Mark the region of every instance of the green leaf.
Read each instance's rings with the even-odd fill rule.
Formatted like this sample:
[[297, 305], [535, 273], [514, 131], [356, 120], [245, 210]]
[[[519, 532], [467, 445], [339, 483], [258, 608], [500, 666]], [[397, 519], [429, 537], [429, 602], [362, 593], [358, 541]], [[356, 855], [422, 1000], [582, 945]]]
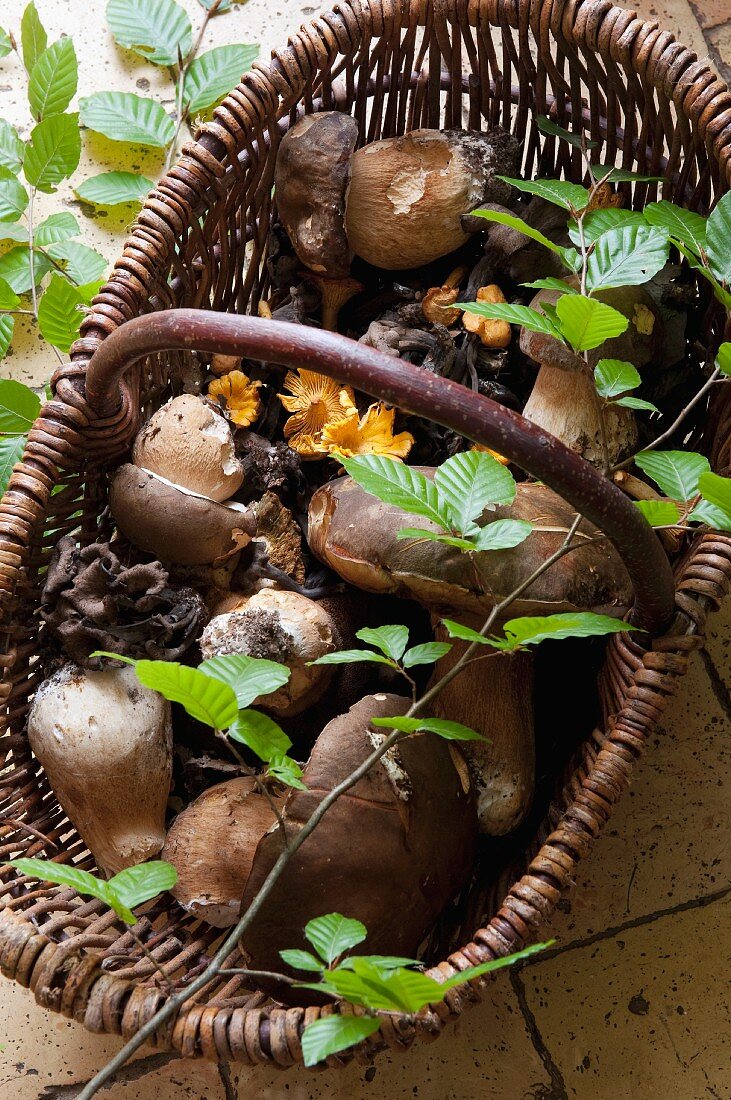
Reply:
[[715, 363], [718, 370], [723, 374], [727, 376], [731, 376], [731, 343], [725, 342], [719, 347]]
[[613, 166], [597, 165], [590, 165], [590, 171], [593, 177], [597, 181], [602, 181], [614, 183], [623, 182], [650, 183], [648, 182], [663, 182], [664, 177], [638, 174], [623, 168], [618, 168]]
[[309, 952], [297, 949], [288, 949], [286, 950], [280, 950], [279, 953], [284, 962], [294, 969], [305, 971], [321, 972], [324, 968], [324, 963]]
[[546, 116], [536, 116], [536, 124], [540, 132], [544, 134], [557, 137], [576, 148], [582, 148], [582, 144], [588, 149], [596, 147], [599, 143], [589, 140], [585, 140], [582, 132], [577, 132], [569, 131], [556, 123]]
[[431, 642], [418, 645], [411, 648], [404, 654], [402, 662], [404, 668], [411, 668], [416, 666], [435, 663], [451, 651], [452, 647], [449, 643], [441, 642]]
[[[0, 497], [5, 493], [15, 464], [21, 461], [24, 452], [26, 440], [25, 436], [0, 436]], [[0, 322], [0, 350], [5, 339], [9, 345], [13, 330], [13, 317], [1, 317]]]
[[666, 496], [674, 500], [689, 501], [699, 493], [699, 477], [711, 469], [707, 458], [695, 452], [672, 451], [646, 451], [638, 453], [635, 457], [635, 462], [659, 487]]
[[659, 412], [660, 411], [656, 405], [646, 400], [631, 396], [626, 396], [612, 402], [617, 405], [639, 411]]
[[29, 199], [26, 189], [9, 171], [3, 168], [0, 177], [0, 222], [14, 222], [18, 220], [26, 209]]
[[181, 6], [173, 0], [109, 0], [106, 11], [108, 24], [114, 38], [119, 45], [130, 50], [154, 64], [166, 67], [177, 66], [180, 57], [186, 58], [191, 48], [192, 40], [192, 27], [187, 14]]
[[1, 28], [0, 29], [0, 59], [6, 56], [12, 52], [12, 43], [8, 32]]
[[290, 739], [273, 719], [263, 713], [253, 710], [245, 709], [240, 711], [234, 722], [229, 725], [228, 736], [237, 742], [245, 744], [262, 760], [266, 762], [273, 758], [279, 759], [285, 756], [292, 743]]
[[191, 64], [185, 76], [183, 92], [183, 100], [190, 114], [194, 116], [199, 112], [215, 105], [237, 85], [244, 74], [258, 57], [260, 50], [258, 45], [237, 44], [216, 47], [196, 58]]
[[[221, 0], [222, 2], [216, 10], [215, 15], [220, 14], [230, 10], [232, 0]], [[215, 0], [198, 0], [199, 4], [206, 10], [210, 10]], [[234, 0], [232, 1], [237, 3], [241, 0]]]
[[24, 143], [20, 138], [16, 128], [4, 119], [0, 119], [0, 167], [7, 169], [12, 175], [17, 175], [22, 165]]
[[731, 514], [716, 506], [711, 504], [707, 501], [701, 500], [696, 506], [687, 518], [691, 521], [705, 524], [714, 529], [721, 531], [731, 531]]
[[304, 1063], [306, 1067], [311, 1067], [324, 1060], [329, 1056], [354, 1046], [378, 1030], [380, 1025], [378, 1019], [367, 1015], [362, 1017], [331, 1015], [314, 1021], [306, 1026], [303, 1032], [301, 1041]]
[[597, 390], [600, 395], [608, 400], [619, 396], [638, 387], [641, 383], [641, 378], [634, 365], [628, 362], [614, 359], [601, 359], [597, 364], [594, 370], [594, 377]]
[[27, 181], [42, 192], [53, 193], [58, 183], [72, 175], [78, 165], [81, 153], [81, 138], [77, 114], [61, 114], [45, 118], [35, 126], [25, 149], [24, 164], [24, 171]]
[[21, 21], [21, 45], [24, 64], [29, 73], [32, 71], [37, 61], [46, 48], [47, 44], [47, 34], [41, 23], [34, 2], [30, 2], [26, 7]]
[[64, 352], [68, 352], [71, 346], [78, 337], [80, 325], [83, 315], [80, 311], [81, 299], [77, 289], [61, 276], [54, 273], [48, 286], [40, 300], [38, 310], [38, 321], [41, 334], [46, 341]]
[[422, 718], [403, 716], [394, 716], [392, 717], [375, 718], [371, 719], [371, 724], [378, 727], [392, 730], [396, 730], [407, 734], [417, 732], [422, 728]]
[[20, 299], [9, 284], [4, 279], [0, 279], [0, 310], [14, 310], [20, 305]]
[[722, 283], [726, 284], [731, 283], [731, 195], [727, 192], [719, 200], [709, 217], [707, 223], [707, 234], [706, 253], [710, 269], [714, 276]]
[[136, 919], [128, 907], [110, 890], [107, 882], [81, 869], [72, 866], [34, 858], [21, 858], [9, 861], [9, 865], [13, 866], [21, 872], [39, 880], [70, 887], [79, 893], [97, 898], [113, 909], [127, 924], [135, 925]]
[[579, 256], [572, 250], [561, 247], [519, 217], [499, 211], [484, 209], [476, 209], [471, 212], [472, 215], [481, 217], [488, 221], [503, 225], [517, 230], [548, 249], [560, 257], [565, 264], [570, 270], [577, 271], [580, 264]]
[[459, 723], [443, 719], [433, 718], [418, 718], [403, 716], [388, 717], [371, 719], [371, 724], [376, 727], [394, 730], [405, 733], [426, 732], [432, 732], [447, 740], [469, 741], [476, 740], [486, 740], [481, 734]]
[[299, 764], [285, 753], [280, 756], [275, 756], [268, 761], [267, 775], [271, 776], [287, 786], [301, 790], [307, 790], [306, 784], [302, 781], [303, 771]]
[[19, 223], [0, 222], [0, 241], [12, 241], [25, 244], [29, 242], [29, 237], [27, 229]]
[[[599, 208], [585, 214], [583, 220], [584, 236], [586, 245], [591, 245], [601, 236], [610, 230], [627, 226], [638, 225], [646, 225], [643, 214], [637, 211], [614, 208]], [[577, 247], [581, 247], [581, 235], [578, 228], [577, 222], [572, 220], [569, 224], [569, 234], [572, 241]]]
[[231, 654], [204, 660], [198, 670], [230, 686], [234, 690], [239, 708], [249, 707], [255, 700], [274, 692], [288, 682], [292, 671], [286, 666], [270, 660], [254, 658], [244, 654]]
[[309, 921], [304, 930], [306, 938], [325, 962], [330, 965], [349, 949], [364, 941], [367, 936], [367, 929], [360, 921], [348, 918], [338, 913], [331, 913]]
[[444, 529], [448, 529], [440, 508], [439, 494], [436, 485], [419, 471], [389, 457], [373, 454], [341, 459], [342, 464], [351, 478], [367, 492], [386, 503], [402, 509], [409, 513], [425, 517]]
[[83, 182], [75, 188], [75, 192], [80, 199], [96, 206], [107, 207], [143, 201], [154, 185], [152, 181], [145, 177], [131, 172], [119, 171], [103, 172]]
[[394, 664], [391, 660], [371, 650], [362, 649], [352, 649], [350, 650], [338, 651], [324, 655], [307, 664], [320, 665], [332, 665], [367, 662], [381, 663], [393, 668]]
[[646, 221], [651, 225], [665, 230], [685, 244], [697, 256], [701, 256], [705, 251], [707, 242], [706, 231], [707, 219], [699, 214], [685, 209], [666, 200], [648, 204], [643, 211]]
[[107, 273], [107, 261], [101, 254], [77, 241], [65, 240], [49, 245], [46, 249], [47, 254], [58, 262], [66, 274], [78, 287], [97, 282]]
[[173, 121], [155, 100], [131, 93], [107, 91], [95, 93], [79, 101], [80, 119], [86, 127], [116, 141], [163, 148], [172, 140], [175, 130]]
[[102, 656], [121, 661], [134, 667], [138, 678], [143, 685], [158, 692], [172, 702], [180, 703], [189, 715], [215, 729], [226, 729], [234, 724], [238, 716], [239, 710], [235, 694], [230, 686], [196, 669], [173, 662], [149, 660], [135, 660], [105, 651], [97, 651], [91, 656]]
[[443, 619], [442, 622], [447, 630], [450, 637], [466, 641], [472, 644], [490, 645], [494, 644], [491, 639], [482, 635], [473, 629], [450, 619]]
[[400, 660], [408, 643], [409, 631], [405, 626], [397, 625], [387, 625], [377, 628], [363, 628], [357, 631], [355, 636], [360, 640], [371, 646], [381, 650], [384, 655], [395, 662]]
[[473, 303], [457, 303], [455, 307], [488, 319], [498, 319], [507, 321], [511, 324], [520, 325], [532, 331], [552, 336], [560, 340], [561, 334], [549, 317], [533, 308], [527, 306], [504, 303], [493, 303], [475, 302]]
[[572, 612], [543, 616], [514, 618], [505, 623], [504, 633], [512, 649], [530, 645], [536, 645], [545, 640], [579, 637], [597, 636], [634, 630], [631, 625], [613, 617], [587, 612]]
[[362, 969], [362, 965], [366, 963], [369, 969], [374, 970], [381, 976], [386, 976], [392, 971], [406, 967], [411, 968], [419, 968], [423, 966], [421, 960], [405, 957], [377, 955], [370, 955], [366, 956], [351, 956], [344, 959], [338, 964], [338, 970], [354, 969], [355, 970]]
[[445, 993], [451, 989], [485, 975], [515, 964], [531, 957], [553, 945], [556, 940], [550, 940], [543, 943], [534, 944], [504, 957], [491, 960], [473, 967], [467, 968], [451, 978], [440, 984]]
[[542, 198], [553, 204], [572, 212], [582, 210], [589, 204], [589, 193], [588, 189], [580, 185], [564, 181], [552, 180], [539, 180], [530, 181], [502, 176], [497, 177], [519, 190]]
[[561, 293], [572, 294], [579, 294], [578, 290], [562, 279], [553, 277], [549, 277], [540, 279], [527, 283], [520, 284], [528, 289], [537, 289], [554, 290]]
[[644, 284], [653, 278], [663, 267], [668, 260], [670, 243], [667, 233], [660, 229], [639, 225], [625, 225], [608, 231], [598, 238], [587, 264], [587, 288], [590, 292], [622, 286]]
[[620, 335], [627, 329], [629, 322], [624, 315], [612, 307], [595, 299], [577, 295], [563, 295], [555, 304], [563, 335], [576, 352], [591, 350], [600, 346], [608, 340]]
[[469, 539], [451, 536], [442, 533], [420, 528], [407, 527], [399, 530], [396, 536], [398, 540], [413, 539], [437, 542], [452, 546], [464, 551], [474, 551], [475, 547], [474, 541]]
[[470, 450], [458, 454], [446, 460], [435, 472], [434, 482], [438, 490], [440, 501], [440, 513], [448, 515], [451, 524], [460, 534], [471, 533], [475, 520], [481, 516], [488, 505], [510, 505], [514, 501], [516, 493], [515, 479], [507, 467], [502, 464], [492, 455], [486, 452]]
[[531, 523], [521, 520], [504, 519], [492, 521], [481, 529], [474, 539], [476, 551], [496, 551], [513, 548], [526, 540], [533, 530]]
[[78, 65], [72, 38], [62, 37], [45, 50], [39, 57], [30, 73], [28, 88], [28, 98], [33, 117], [37, 120], [42, 120], [65, 111], [76, 93], [78, 84]]
[[4, 435], [23, 434], [27, 433], [32, 426], [40, 411], [40, 399], [31, 389], [19, 382], [11, 379], [0, 379], [0, 434]]
[[672, 501], [656, 500], [641, 500], [633, 502], [647, 521], [653, 527], [666, 526], [677, 523], [680, 517], [680, 512], [677, 504]]
[[45, 248], [49, 246], [76, 236], [81, 232], [77, 220], [71, 213], [61, 212], [51, 215], [36, 227], [34, 234], [34, 243], [41, 248]]
[[702, 473], [699, 478], [698, 488], [705, 501], [719, 509], [731, 522], [731, 479], [715, 474], [709, 470]]
[[40, 253], [34, 251], [33, 260], [33, 274], [31, 274], [30, 252], [27, 246], [18, 246], [11, 249], [0, 258], [0, 278], [6, 281], [17, 294], [26, 294], [31, 288], [32, 281], [38, 285], [52, 267], [50, 261]]
[[147, 862], [126, 868], [113, 876], [108, 882], [108, 886], [126, 907], [132, 909], [172, 888], [178, 880], [178, 873], [171, 864], [160, 860]]

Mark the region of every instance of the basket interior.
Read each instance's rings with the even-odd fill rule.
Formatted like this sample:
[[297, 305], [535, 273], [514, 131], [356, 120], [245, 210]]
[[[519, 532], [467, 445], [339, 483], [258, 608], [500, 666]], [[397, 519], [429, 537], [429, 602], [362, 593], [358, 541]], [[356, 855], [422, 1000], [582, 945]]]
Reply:
[[[705, 213], [725, 186], [730, 137], [714, 130], [712, 105], [721, 87], [712, 73], [666, 33], [607, 3], [426, 2], [359, 3], [353, 0], [296, 35], [268, 66], [255, 68], [220, 107], [145, 204], [109, 282], [96, 300], [58, 388], [63, 397], [76, 393], [83, 413], [79, 375], [98, 342], [125, 320], [149, 311], [184, 306], [239, 313], [254, 312], [268, 294], [267, 241], [273, 215], [272, 180], [280, 136], [303, 113], [332, 108], [351, 112], [359, 122], [361, 145], [419, 127], [484, 129], [501, 124], [521, 139], [525, 176], [561, 176], [578, 182], [583, 176], [580, 151], [539, 132], [535, 117], [546, 114], [565, 127], [582, 128], [596, 145], [597, 160], [663, 178], [663, 184], [620, 184], [627, 206], [665, 197]], [[197, 360], [190, 354], [153, 357], [135, 368], [130, 381], [134, 415], [117, 430], [83, 432], [62, 442], [63, 470], [58, 474], [36, 461], [37, 479], [54, 493], [39, 510], [31, 543], [18, 555], [23, 568], [5, 605], [0, 661], [8, 693], [2, 717], [4, 770], [0, 784], [0, 857], [42, 854], [93, 869], [92, 859], [64, 816], [28, 748], [23, 732], [28, 703], [41, 674], [36, 656], [44, 631], [37, 615], [40, 583], [54, 545], [62, 534], [77, 532], [83, 543], [109, 538], [113, 530], [105, 505], [107, 471], [123, 459], [137, 422], [179, 391]], [[69, 891], [28, 884], [0, 871], [0, 902], [28, 918], [55, 942], [74, 941], [105, 955], [104, 966], [121, 976], [150, 981], [151, 967], [113, 915]], [[569, 766], [569, 792], [594, 757], [609, 715], [618, 710], [642, 650], [626, 641], [613, 644], [599, 694], [575, 704], [560, 748], [565, 764], [582, 736], [588, 739]], [[140, 931], [175, 980], [194, 972], [219, 936], [163, 898], [148, 907]], [[505, 871], [497, 884], [480, 876], [436, 933], [429, 955], [438, 959], [485, 922], [517, 872], [512, 851], [498, 854]], [[244, 989], [239, 978], [220, 979], [204, 992], [205, 1003], [253, 1009], [265, 1003], [265, 995]], [[558, 817], [561, 801], [551, 805], [547, 786], [537, 815], [519, 838], [528, 857]], [[553, 784], [565, 766], [554, 758], [544, 775]]]

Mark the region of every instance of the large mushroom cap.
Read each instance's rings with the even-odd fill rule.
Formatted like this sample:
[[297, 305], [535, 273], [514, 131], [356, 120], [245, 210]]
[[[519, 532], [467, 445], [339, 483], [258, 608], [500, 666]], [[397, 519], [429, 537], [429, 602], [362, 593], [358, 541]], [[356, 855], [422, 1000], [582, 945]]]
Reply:
[[205, 497], [188, 492], [133, 464], [125, 464], [117, 470], [111, 480], [109, 490], [109, 506], [118, 528], [135, 546], [152, 554], [161, 561], [184, 565], [203, 565], [227, 557], [248, 544], [256, 529], [256, 518], [252, 509], [217, 503]]
[[[474, 794], [464, 764], [453, 756], [448, 743], [429, 733], [402, 742], [329, 809], [323, 820], [295, 854], [245, 934], [242, 944], [256, 966], [281, 970], [280, 949], [306, 946], [302, 932], [308, 920], [334, 910], [363, 921], [369, 932], [361, 951], [413, 955], [431, 924], [464, 883], [472, 864], [476, 834]], [[387, 732], [370, 727], [371, 718], [404, 714], [410, 701], [398, 696], [382, 694], [367, 697], [327, 725], [319, 737], [303, 774], [308, 791], [292, 791], [283, 811], [289, 837], [301, 829], [325, 793], [342, 781], [368, 756]], [[281, 837], [274, 832], [262, 837], [242, 900], [242, 909], [250, 904], [281, 851]]]
[[496, 177], [514, 174], [518, 144], [504, 131], [492, 131], [485, 134], [421, 129], [400, 137], [384, 139], [359, 149], [352, 157], [352, 172], [346, 207], [346, 227], [349, 244], [358, 256], [377, 267], [394, 270], [419, 267], [453, 251], [468, 239], [459, 219], [484, 200], [509, 201], [510, 187]]
[[275, 190], [279, 214], [298, 257], [310, 270], [333, 279], [346, 278], [353, 255], [345, 233], [345, 206], [351, 159], [358, 137], [358, 123], [351, 116], [338, 112], [323, 112], [303, 117], [283, 138], [278, 153], [275, 175]]
[[185, 394], [171, 400], [157, 411], [139, 433], [133, 446], [132, 459], [135, 464], [179, 486], [218, 502], [224, 501], [233, 495], [242, 484], [244, 476], [243, 465], [236, 456], [231, 430], [224, 416], [203, 399], [193, 395]]
[[[527, 482], [518, 485], [514, 504], [485, 513], [484, 520], [508, 517], [530, 521], [536, 528], [524, 543], [513, 549], [466, 554], [444, 544], [419, 539], [397, 540], [397, 532], [404, 527], [437, 528], [428, 521], [384, 504], [363, 490], [348, 476], [322, 486], [311, 499], [309, 514], [309, 542], [314, 553], [344, 579], [365, 590], [412, 597], [441, 615], [462, 611], [481, 615], [518, 587], [562, 543], [576, 511], [546, 486]], [[581, 609], [622, 616], [632, 601], [630, 580], [618, 554], [607, 540], [590, 541], [599, 532], [584, 520], [577, 535], [587, 543], [561, 559], [528, 588], [510, 608], [510, 615], [547, 614]]]

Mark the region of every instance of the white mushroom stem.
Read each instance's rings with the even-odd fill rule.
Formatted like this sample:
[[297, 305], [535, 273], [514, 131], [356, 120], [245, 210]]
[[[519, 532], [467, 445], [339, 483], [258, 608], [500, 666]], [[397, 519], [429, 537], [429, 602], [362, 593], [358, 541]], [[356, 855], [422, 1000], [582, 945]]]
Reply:
[[[560, 440], [568, 447], [596, 466], [603, 465], [602, 436], [599, 404], [593, 379], [582, 371], [565, 370], [543, 364], [540, 368], [534, 387], [523, 411], [525, 417]], [[632, 453], [636, 447], [638, 436], [636, 420], [632, 410], [613, 404], [604, 404], [603, 415], [609, 462], [613, 464]]]
[[[505, 654], [486, 651], [493, 654], [472, 662], [439, 692], [430, 708], [433, 715], [461, 723], [481, 733], [486, 740], [466, 742], [460, 746], [472, 769], [477, 791], [477, 812], [481, 832], [496, 836], [507, 834], [518, 826], [530, 808], [535, 784], [535, 755], [533, 701], [533, 657], [528, 653]], [[452, 651], [437, 664], [433, 682], [437, 682], [452, 668], [467, 647], [467, 643], [453, 642]], [[444, 640], [443, 628], [437, 628], [437, 638]]]

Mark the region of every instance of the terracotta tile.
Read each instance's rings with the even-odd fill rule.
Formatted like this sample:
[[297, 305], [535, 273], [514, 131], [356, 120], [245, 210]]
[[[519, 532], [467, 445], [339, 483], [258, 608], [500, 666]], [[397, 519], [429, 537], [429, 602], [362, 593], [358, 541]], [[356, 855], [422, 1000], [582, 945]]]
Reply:
[[731, 21], [731, 5], [728, 0], [691, 0], [691, 7], [701, 27], [705, 29], [720, 26]]
[[565, 1083], [567, 1096], [587, 1100], [615, 1100], [626, 1097], [648, 1100], [669, 1096], [682, 1100], [727, 1099], [730, 1087], [728, 1041], [731, 1018], [728, 999], [729, 934], [731, 930], [731, 898], [707, 908], [692, 910], [625, 933], [588, 948], [580, 948], [523, 971], [527, 999], [542, 1037]]

